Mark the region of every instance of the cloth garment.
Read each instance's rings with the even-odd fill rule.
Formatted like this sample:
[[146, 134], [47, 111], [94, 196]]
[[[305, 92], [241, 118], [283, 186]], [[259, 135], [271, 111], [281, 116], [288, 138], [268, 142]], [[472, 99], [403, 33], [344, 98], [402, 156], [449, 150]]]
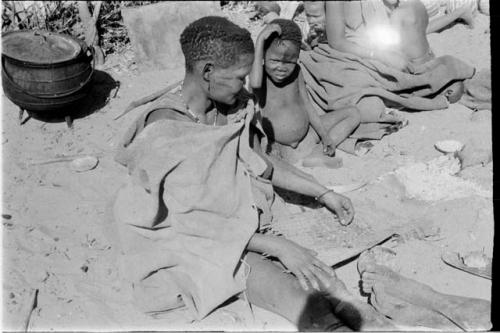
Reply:
[[185, 121], [161, 119], [145, 126], [146, 117], [155, 109], [188, 115], [181, 97], [171, 94], [167, 94], [158, 100], [135, 121], [127, 131], [119, 147], [115, 159], [128, 168], [130, 176], [118, 193], [114, 205], [114, 215], [120, 235], [122, 272], [123, 277], [133, 285], [135, 302], [145, 312], [152, 313], [177, 307], [183, 303], [190, 308], [194, 319], [201, 319], [229, 298], [245, 290], [247, 272], [242, 261], [248, 241], [259, 228], [259, 224], [270, 220], [270, 210], [274, 197], [272, 186], [269, 181], [260, 177], [269, 166], [250, 146], [250, 127], [261, 130], [253, 102], [249, 100], [242, 100], [237, 109], [229, 117], [228, 124], [224, 126], [210, 126], [193, 122], [187, 115]]
[[483, 69], [478, 72], [469, 80], [464, 81], [464, 86], [465, 90], [464, 94], [459, 102], [464, 105], [474, 110], [491, 110], [491, 100], [492, 96], [491, 85], [491, 70], [487, 69]]
[[375, 60], [361, 58], [355, 55], [341, 52], [333, 49], [325, 44], [321, 44], [312, 51], [302, 52], [300, 59], [300, 63], [311, 100], [326, 112], [357, 104], [363, 97], [372, 96], [378, 96], [394, 105], [414, 110], [428, 110], [443, 109], [448, 106], [448, 102], [444, 96], [440, 95], [429, 97], [435, 94], [452, 81], [467, 79], [473, 76], [474, 68], [451, 56], [444, 56], [433, 59], [419, 67], [417, 72], [413, 74], [400, 71]]

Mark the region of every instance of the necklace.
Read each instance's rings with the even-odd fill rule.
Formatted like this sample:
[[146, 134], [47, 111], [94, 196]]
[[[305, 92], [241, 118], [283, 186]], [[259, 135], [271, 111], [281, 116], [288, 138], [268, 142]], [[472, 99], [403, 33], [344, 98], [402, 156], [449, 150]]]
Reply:
[[[195, 114], [189, 107], [183, 97], [182, 90], [181, 88], [178, 92], [178, 93], [183, 101], [185, 107], [190, 116], [193, 118], [196, 123], [202, 123], [201, 120], [198, 115]], [[219, 112], [218, 109], [217, 104], [214, 100], [215, 110], [216, 114], [215, 112], [213, 127], [217, 125], [217, 120]]]
[[[189, 114], [193, 117], [196, 123], [201, 123], [201, 121], [199, 117], [185, 104], [186, 109]], [[218, 111], [217, 107], [216, 106], [215, 111], [216, 112], [214, 118], [213, 126], [216, 126], [217, 124], [217, 120], [219, 112]]]

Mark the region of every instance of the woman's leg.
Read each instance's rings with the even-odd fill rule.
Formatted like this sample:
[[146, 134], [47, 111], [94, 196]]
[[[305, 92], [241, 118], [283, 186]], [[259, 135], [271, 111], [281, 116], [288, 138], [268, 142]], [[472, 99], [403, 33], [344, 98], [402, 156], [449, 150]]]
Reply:
[[333, 313], [330, 302], [318, 292], [311, 291], [307, 292], [301, 288], [296, 278], [292, 274], [284, 273], [284, 269], [271, 261], [265, 259], [260, 255], [255, 253], [249, 252], [246, 258], [246, 262], [250, 265], [251, 269], [247, 281], [247, 295], [250, 302], [260, 307], [282, 316], [297, 326], [299, 331], [308, 330], [332, 331], [330, 330], [350, 331], [351, 329], [343, 324]]
[[329, 112], [325, 114], [320, 117], [322, 121], [324, 127], [328, 129], [328, 134], [336, 147], [350, 135], [357, 127], [360, 123], [360, 114], [358, 110], [354, 107], [349, 107]]
[[249, 252], [246, 259], [251, 268], [247, 281], [247, 292], [248, 298], [251, 303], [280, 315], [291, 321], [299, 330], [342, 331], [350, 330], [365, 331], [394, 330], [395, 328], [385, 316], [377, 312], [372, 306], [357, 299], [347, 290], [344, 283], [334, 276], [328, 287], [322, 285], [322, 292], [313, 291], [307, 292], [302, 289], [294, 276], [283, 272], [283, 268], [272, 262], [264, 259], [261, 255]]

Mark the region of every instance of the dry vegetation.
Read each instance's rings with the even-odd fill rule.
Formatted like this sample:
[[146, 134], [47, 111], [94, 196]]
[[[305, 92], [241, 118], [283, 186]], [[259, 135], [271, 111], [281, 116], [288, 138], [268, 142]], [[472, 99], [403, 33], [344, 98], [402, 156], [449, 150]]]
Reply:
[[[76, 1], [2, 1], [2, 32], [6, 32], [18, 30], [23, 30], [42, 29], [60, 33], [70, 34], [78, 38], [84, 39], [84, 29], [78, 11], [78, 5]], [[125, 7], [133, 7], [146, 5], [160, 1], [103, 1], [99, 14], [97, 22], [97, 27], [99, 35], [100, 45], [105, 54], [118, 53], [122, 51], [130, 41], [121, 16], [121, 9]], [[93, 8], [92, 2], [89, 1], [91, 12]]]

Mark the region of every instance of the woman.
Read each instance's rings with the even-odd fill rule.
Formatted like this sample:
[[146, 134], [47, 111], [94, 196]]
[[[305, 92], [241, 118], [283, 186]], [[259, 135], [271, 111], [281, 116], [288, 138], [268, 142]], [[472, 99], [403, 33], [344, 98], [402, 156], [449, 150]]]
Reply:
[[[283, 316], [302, 329], [348, 329], [336, 317], [343, 317], [353, 329], [366, 329], [389, 325], [370, 306], [354, 299], [336, 277], [333, 270], [315, 257], [315, 253], [286, 239], [260, 232], [272, 218], [275, 186], [311, 196], [337, 214], [342, 224], [350, 224], [354, 213], [350, 200], [325, 188], [309, 176], [282, 162], [268, 160], [260, 149], [260, 141], [265, 138], [252, 104], [242, 88], [253, 62], [254, 48], [249, 32], [220, 17], [204, 17], [190, 24], [181, 35], [180, 41], [186, 61], [186, 72], [181, 92], [166, 95], [139, 118], [124, 139], [117, 160], [128, 167], [131, 177], [118, 194], [114, 209], [121, 236], [125, 273], [134, 289], [136, 299], [146, 312], [156, 312], [184, 305], [189, 307], [195, 319], [201, 319], [230, 298], [245, 291], [250, 302]], [[263, 258], [264, 253], [278, 259], [279, 264]], [[293, 275], [284, 273], [285, 266]], [[337, 310], [335, 314], [331, 311], [332, 304]]]

